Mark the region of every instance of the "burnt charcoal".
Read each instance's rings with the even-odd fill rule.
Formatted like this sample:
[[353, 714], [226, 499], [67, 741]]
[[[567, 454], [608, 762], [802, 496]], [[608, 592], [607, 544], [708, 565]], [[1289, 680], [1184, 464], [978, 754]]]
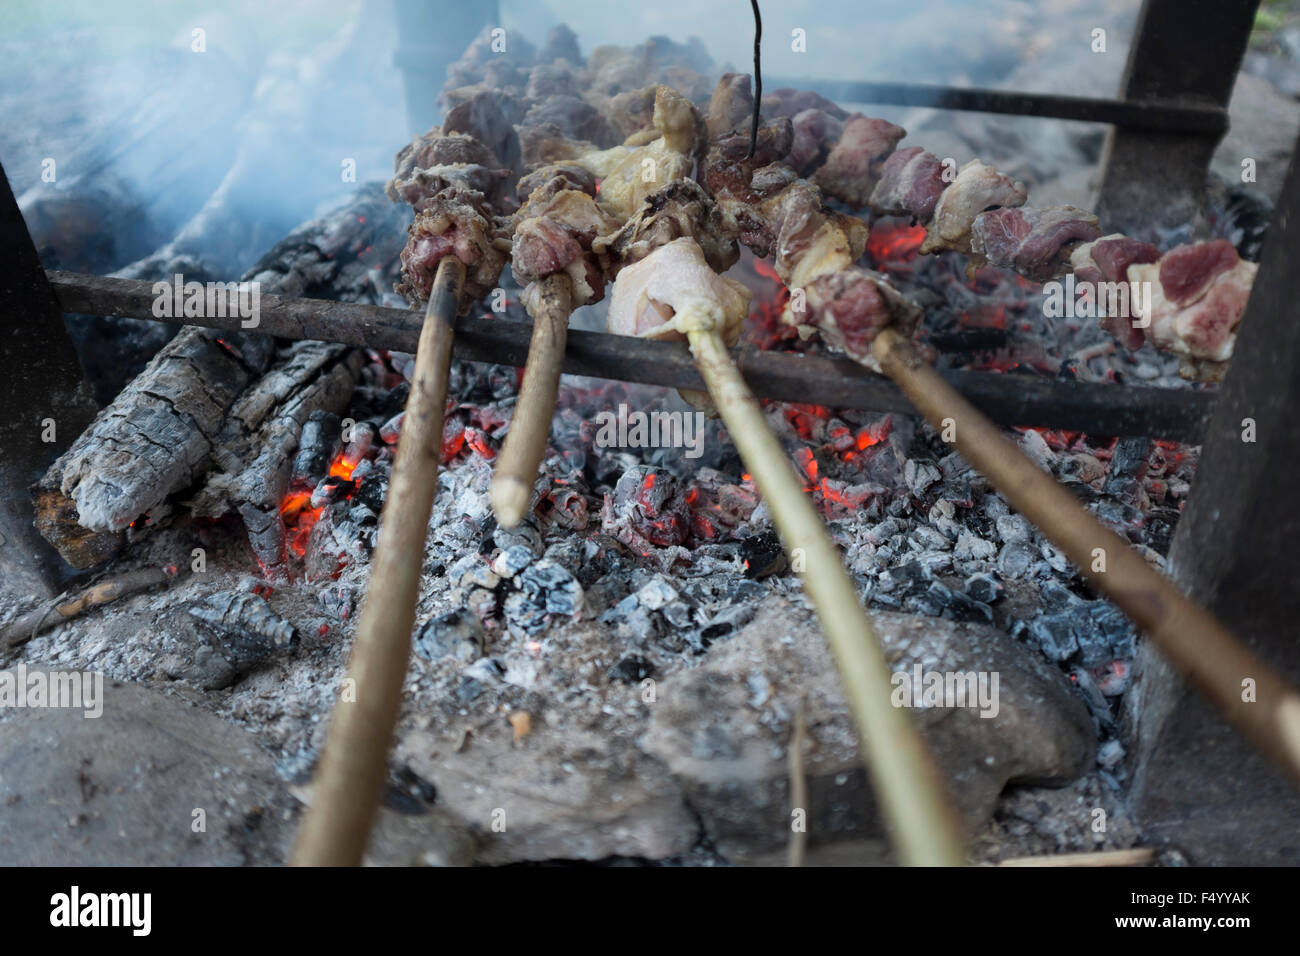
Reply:
[[653, 611], [660, 610], [670, 603], [677, 600], [679, 593], [661, 576], [656, 575], [651, 581], [636, 592], [636, 599], [641, 606]]
[[941, 532], [936, 529], [926, 525], [919, 525], [912, 532], [909, 544], [916, 550], [925, 551], [946, 550], [952, 547], [953, 543]]
[[655, 669], [652, 663], [640, 655], [631, 655], [619, 661], [608, 673], [611, 680], [627, 684], [634, 684], [653, 676]]
[[492, 536], [493, 544], [504, 551], [517, 546], [522, 546], [531, 552], [534, 556], [543, 552], [543, 540], [540, 532], [528, 518], [513, 528], [509, 529], [496, 527]]
[[1098, 601], [1090, 605], [1089, 613], [1092, 620], [1109, 645], [1112, 658], [1131, 661], [1135, 653], [1136, 630], [1133, 624], [1117, 606], [1105, 601]]
[[973, 600], [988, 605], [993, 604], [1003, 596], [1004, 587], [993, 575], [986, 573], [977, 573], [967, 578], [963, 586], [964, 593]]
[[1041, 585], [1039, 591], [1040, 598], [1044, 606], [1049, 610], [1060, 610], [1072, 607], [1079, 603], [1079, 598], [1068, 588], [1053, 580], [1048, 580]]
[[959, 329], [951, 332], [930, 334], [929, 343], [940, 352], [963, 355], [975, 352], [995, 351], [1006, 347], [1008, 343], [1008, 332], [1004, 329], [990, 328]]
[[336, 619], [341, 621], [349, 619], [355, 610], [355, 601], [351, 589], [341, 585], [334, 585], [326, 588], [318, 592], [318, 600], [327, 613]]
[[[363, 506], [375, 514], [381, 514], [387, 495], [391, 473], [389, 468], [385, 465], [372, 467], [359, 479], [352, 501], [354, 505]], [[359, 468], [354, 474], [354, 480], [361, 469]]]
[[728, 599], [734, 602], [742, 602], [759, 601], [768, 594], [768, 587], [756, 581], [746, 580], [739, 583], [728, 593]]
[[1128, 495], [1140, 486], [1140, 480], [1145, 474], [1150, 443], [1146, 437], [1139, 436], [1121, 437], [1116, 441], [1103, 489], [1105, 493], [1128, 501]]
[[700, 629], [699, 636], [702, 644], [705, 648], [714, 641], [727, 636], [744, 627], [756, 612], [756, 607], [752, 604], [736, 604], [728, 607], [713, 617], [709, 624]]
[[962, 531], [958, 537], [953, 550], [953, 560], [969, 561], [973, 560], [984, 561], [993, 560], [997, 554], [997, 546], [993, 542], [972, 533]]
[[740, 554], [744, 563], [745, 577], [754, 579], [761, 578], [783, 571], [787, 565], [786, 556], [778, 537], [774, 532], [769, 531], [756, 535], [752, 535], [742, 540], [740, 547]]
[[1028, 624], [1028, 633], [1035, 640], [1042, 651], [1050, 660], [1058, 663], [1067, 660], [1079, 650], [1079, 642], [1076, 616], [1071, 610], [1041, 615]]
[[628, 620], [640, 606], [636, 594], [630, 594], [606, 610], [600, 617], [601, 623], [616, 624]]
[[1032, 535], [1032, 528], [1029, 522], [1021, 515], [1005, 514], [996, 518], [996, 527], [998, 535], [1004, 543], [1023, 542], [1030, 542]]
[[517, 544], [504, 549], [494, 560], [491, 569], [502, 579], [512, 579], [531, 564], [535, 557], [533, 551], [525, 545]]
[[485, 642], [485, 632], [476, 614], [465, 608], [459, 608], [428, 620], [417, 631], [414, 643], [416, 653], [428, 660], [434, 661], [448, 657], [467, 662], [473, 661], [482, 655]]
[[543, 559], [532, 564], [517, 576], [514, 582], [530, 601], [541, 605], [546, 613], [571, 616], [580, 612], [583, 606], [583, 589], [572, 573], [562, 566], [548, 559]]
[[1005, 544], [998, 556], [997, 567], [1003, 578], [1020, 578], [1030, 573], [1038, 563], [1039, 557], [1035, 549], [1022, 542], [1013, 542]]
[[409, 382], [402, 382], [392, 388], [359, 385], [354, 392], [349, 410], [349, 416], [356, 420], [387, 421], [404, 410], [409, 394]]
[[942, 481], [942, 475], [939, 469], [932, 461], [909, 458], [904, 467], [904, 479], [908, 487], [916, 497], [921, 497], [932, 487]]
[[203, 637], [195, 652], [191, 676], [207, 690], [228, 687], [265, 660], [297, 643], [297, 633], [291, 624], [276, 614], [261, 597], [245, 592], [227, 592], [209, 596], [199, 603], [187, 608], [188, 614], [202, 622]]
[[417, 774], [404, 764], [393, 775], [385, 787], [382, 800], [385, 807], [399, 813], [407, 815], [420, 815], [428, 812], [428, 806], [436, 803], [437, 793], [435, 785]]
[[318, 409], [311, 413], [301, 432], [298, 450], [293, 460], [290, 490], [308, 490], [316, 487], [326, 476], [340, 439], [341, 430], [339, 417], [328, 410]]
[[460, 706], [467, 706], [480, 697], [487, 689], [485, 685], [477, 679], [472, 677], [464, 677], [453, 692], [454, 699]]
[[1125, 750], [1119, 739], [1111, 739], [1100, 745], [1097, 751], [1097, 764], [1106, 769], [1111, 769], [1118, 765], [1124, 758]]
[[927, 573], [931, 575], [943, 571], [950, 570], [952, 566], [952, 553], [937, 550], [916, 552], [913, 561]]
[[336, 475], [332, 475], [319, 482], [312, 492], [310, 500], [310, 508], [322, 508], [333, 503], [347, 499], [355, 489], [355, 483], [349, 479]]
[[1099, 736], [1117, 736], [1117, 727], [1109, 703], [1103, 695], [1087, 669], [1075, 666], [1069, 669], [1071, 685], [1085, 703], [1099, 730]]
[[522, 592], [514, 592], [506, 598], [503, 609], [507, 625], [521, 629], [529, 634], [536, 634], [545, 628], [548, 619], [545, 605], [536, 603], [533, 598]]
[[665, 620], [673, 627], [680, 630], [689, 629], [694, 623], [694, 614], [691, 606], [683, 602], [678, 601], [670, 604], [663, 608], [662, 613]]

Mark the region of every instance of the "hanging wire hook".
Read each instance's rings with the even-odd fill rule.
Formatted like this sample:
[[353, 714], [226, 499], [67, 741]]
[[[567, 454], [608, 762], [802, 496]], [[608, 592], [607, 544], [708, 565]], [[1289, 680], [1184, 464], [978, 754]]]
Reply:
[[758, 0], [751, 0], [751, 4], [755, 23], [755, 31], [753, 51], [755, 88], [754, 95], [754, 105], [751, 126], [751, 136], [749, 150], [747, 158], [752, 159], [756, 151], [757, 138], [760, 116], [760, 106], [762, 91], [762, 85], [760, 59], [760, 44], [762, 32], [761, 14], [759, 9]]

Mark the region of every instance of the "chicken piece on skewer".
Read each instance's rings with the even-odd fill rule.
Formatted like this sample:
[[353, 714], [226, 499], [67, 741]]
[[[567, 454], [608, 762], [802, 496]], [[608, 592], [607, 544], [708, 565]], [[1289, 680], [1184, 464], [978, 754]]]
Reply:
[[960, 168], [953, 182], [941, 194], [937, 202], [927, 236], [920, 250], [924, 254], [946, 250], [967, 253], [971, 252], [972, 226], [977, 216], [994, 207], [1021, 207], [1027, 199], [1027, 191], [1024, 185], [1001, 174], [993, 167], [975, 159]]
[[748, 312], [750, 292], [742, 283], [717, 275], [711, 267], [699, 245], [690, 237], [681, 237], [661, 246], [639, 261], [626, 266], [620, 271], [612, 293], [607, 318], [607, 329], [613, 334], [682, 340], [691, 327], [704, 326], [717, 330], [727, 344], [733, 345], [738, 339]]
[[971, 232], [972, 265], [979, 265], [981, 259], [999, 268], [1012, 270], [1033, 281], [1044, 282], [1065, 274], [1069, 267], [1071, 253], [1079, 244], [1096, 240], [1100, 235], [1097, 217], [1072, 205], [1044, 209], [1005, 207], [981, 213], [973, 222]]

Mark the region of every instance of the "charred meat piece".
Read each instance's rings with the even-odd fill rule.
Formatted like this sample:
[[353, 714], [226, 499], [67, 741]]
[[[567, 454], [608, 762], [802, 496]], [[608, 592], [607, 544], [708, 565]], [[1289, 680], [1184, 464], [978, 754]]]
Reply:
[[861, 256], [865, 248], [868, 230], [864, 221], [826, 208], [820, 190], [810, 182], [797, 179], [759, 204], [759, 212], [774, 237], [775, 266], [778, 276], [792, 289], [801, 288], [818, 276], [847, 268]]
[[1023, 184], [1013, 181], [979, 160], [973, 160], [961, 167], [954, 180], [939, 197], [926, 240], [919, 250], [924, 254], [946, 250], [969, 253], [971, 249], [971, 228], [976, 217], [987, 210], [1002, 207], [1020, 207], [1027, 200], [1027, 191]]
[[607, 330], [615, 334], [662, 338], [682, 338], [685, 333], [682, 323], [694, 316], [702, 316], [711, 321], [728, 344], [734, 344], [738, 339], [749, 309], [750, 292], [742, 283], [715, 274], [699, 245], [691, 238], [679, 238], [656, 249], [645, 258], [622, 269], [615, 283], [607, 316]]
[[884, 162], [906, 134], [905, 129], [883, 120], [854, 114], [844, 124], [840, 139], [811, 179], [826, 194], [842, 201], [855, 210], [865, 207], [879, 179]]
[[739, 255], [736, 240], [728, 235], [718, 206], [695, 180], [683, 179], [673, 182], [649, 196], [639, 211], [616, 232], [596, 239], [592, 245], [595, 253], [609, 256], [611, 272], [641, 260], [658, 248], [680, 238], [691, 238], [699, 245], [710, 268], [719, 273], [724, 272], [738, 261]]
[[944, 178], [944, 164], [939, 158], [919, 147], [910, 147], [895, 152], [886, 159], [882, 167], [881, 177], [870, 198], [871, 209], [879, 215], [909, 216], [922, 224], [928, 224], [931, 220], [940, 197], [949, 184]]
[[1100, 235], [1097, 216], [1070, 205], [1043, 209], [1006, 207], [985, 212], [976, 217], [972, 225], [972, 253], [1000, 268], [1010, 269], [1033, 281], [1044, 282], [1064, 274], [1068, 268], [1070, 254], [1078, 243], [1095, 241]]
[[[1180, 246], [1165, 254], [1157, 263], [1130, 265], [1127, 272], [1130, 282], [1139, 283], [1143, 293], [1136, 296], [1139, 319], [1150, 323], [1145, 330], [1146, 338], [1157, 346], [1190, 359], [1223, 362], [1231, 357], [1238, 327], [1246, 306], [1257, 269], [1256, 264], [1241, 260], [1232, 244], [1225, 239]], [[1149, 304], [1145, 292], [1148, 288], [1151, 294]]]
[[[1107, 297], [1100, 295], [1100, 283], [1128, 283], [1128, 266], [1155, 263], [1161, 257], [1155, 245], [1116, 234], [1077, 247], [1070, 256], [1077, 281], [1092, 283], [1101, 327], [1112, 335], [1122, 345], [1132, 350], [1140, 349], [1145, 341], [1144, 330], [1133, 322], [1134, 316], [1127, 314], [1111, 314], [1107, 304]], [[1131, 301], [1126, 295], [1123, 301]]]
[[440, 127], [435, 127], [400, 150], [395, 159], [395, 175], [386, 185], [386, 193], [391, 200], [407, 202], [419, 212], [434, 195], [451, 186], [479, 192], [491, 199], [499, 198], [509, 171], [500, 168], [492, 151], [472, 136], [461, 133], [444, 133]]
[[452, 186], [422, 201], [422, 206], [408, 230], [409, 237], [401, 253], [402, 281], [395, 288], [414, 306], [421, 306], [427, 303], [438, 264], [445, 255], [454, 255], [466, 265], [466, 274], [461, 311], [467, 312], [471, 304], [496, 286], [510, 246], [501, 221], [494, 217], [490, 206], [481, 193]]

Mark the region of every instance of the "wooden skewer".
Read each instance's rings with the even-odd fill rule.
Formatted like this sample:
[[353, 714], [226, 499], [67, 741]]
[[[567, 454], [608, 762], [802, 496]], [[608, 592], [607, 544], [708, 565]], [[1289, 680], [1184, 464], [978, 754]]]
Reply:
[[498, 523], [505, 528], [515, 527], [525, 517], [549, 437], [565, 350], [571, 305], [571, 280], [566, 274], [556, 273], [540, 280], [538, 313], [534, 320], [524, 377], [517, 398], [510, 428], [496, 463], [489, 491], [489, 498]]
[[908, 865], [961, 865], [965, 862], [958, 819], [933, 759], [909, 717], [890, 702], [890, 672], [881, 644], [817, 512], [711, 321], [705, 317], [696, 327], [679, 313], [699, 368], [730, 435], [769, 508], [782, 541], [815, 608], [840, 672], [878, 801], [891, 828], [901, 861]]
[[372, 575], [347, 672], [352, 683], [336, 703], [324, 751], [315, 777], [310, 806], [300, 828], [290, 861], [295, 865], [360, 865], [385, 782], [388, 752], [399, 711], [401, 691], [409, 663], [411, 638], [429, 520], [436, 491], [454, 327], [465, 267], [456, 257], [447, 255], [439, 263], [419, 341], [413, 377], [372, 567]]
[[996, 865], [1000, 867], [1109, 867], [1144, 866], [1155, 862], [1156, 854], [1155, 849], [1147, 847], [1105, 851], [1039, 856], [1016, 857], [999, 861]]
[[[873, 353], [885, 374], [895, 381], [925, 418], [1032, 523], [1057, 545], [1096, 589], [1116, 603], [1148, 636], [1173, 665], [1198, 687], [1248, 740], [1283, 767], [1300, 785], [1300, 693], [1239, 641], [1213, 616], [1185, 596], [1125, 541], [1098, 521], [1063, 487], [1034, 464], [1003, 432], [946, 383], [897, 330], [885, 329], [873, 341]], [[1253, 681], [1253, 694], [1245, 694], [1247, 680]]]

